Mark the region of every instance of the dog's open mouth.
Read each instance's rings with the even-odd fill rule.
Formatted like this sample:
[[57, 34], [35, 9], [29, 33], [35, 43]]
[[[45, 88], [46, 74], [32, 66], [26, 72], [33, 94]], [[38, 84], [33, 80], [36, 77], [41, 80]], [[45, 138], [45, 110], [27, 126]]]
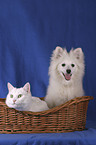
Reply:
[[71, 78], [72, 74], [68, 74], [68, 73], [65, 74], [62, 72], [63, 75], [68, 82]]

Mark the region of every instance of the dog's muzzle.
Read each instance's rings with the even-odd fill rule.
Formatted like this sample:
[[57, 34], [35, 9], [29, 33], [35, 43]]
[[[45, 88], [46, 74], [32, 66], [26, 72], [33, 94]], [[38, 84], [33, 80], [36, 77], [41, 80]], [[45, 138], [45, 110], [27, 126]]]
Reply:
[[71, 75], [71, 71], [72, 70], [68, 69], [67, 68], [66, 73], [64, 73], [62, 72], [63, 75], [68, 82], [71, 78], [72, 74]]

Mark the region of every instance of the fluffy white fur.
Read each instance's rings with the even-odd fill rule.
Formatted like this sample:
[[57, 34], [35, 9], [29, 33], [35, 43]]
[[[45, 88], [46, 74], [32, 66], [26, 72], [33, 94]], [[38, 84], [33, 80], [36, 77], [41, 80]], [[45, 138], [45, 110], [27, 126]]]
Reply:
[[28, 83], [25, 84], [24, 87], [20, 88], [17, 88], [13, 87], [9, 82], [8, 84], [8, 88], [9, 92], [6, 99], [6, 103], [8, 107], [13, 108], [20, 111], [31, 111], [35, 112], [47, 110], [49, 109], [45, 101], [40, 100], [39, 98], [35, 97], [32, 96], [30, 90], [30, 84]]
[[82, 84], [84, 73], [85, 66], [84, 63], [84, 55], [81, 48], [73, 49], [68, 53], [66, 49], [62, 49], [62, 48], [58, 46], [53, 52], [51, 59], [51, 61], [49, 69], [49, 85], [47, 90], [47, 94], [46, 95], [45, 100], [50, 108], [57, 106], [66, 102], [67, 101], [76, 97], [83, 96], [84, 94], [83, 86]]

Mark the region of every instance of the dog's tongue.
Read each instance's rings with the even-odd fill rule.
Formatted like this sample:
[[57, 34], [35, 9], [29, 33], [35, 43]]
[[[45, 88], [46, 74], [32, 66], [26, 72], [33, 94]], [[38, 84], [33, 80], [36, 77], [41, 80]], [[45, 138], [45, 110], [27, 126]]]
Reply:
[[65, 74], [65, 78], [66, 80], [70, 80], [71, 78], [70, 74]]

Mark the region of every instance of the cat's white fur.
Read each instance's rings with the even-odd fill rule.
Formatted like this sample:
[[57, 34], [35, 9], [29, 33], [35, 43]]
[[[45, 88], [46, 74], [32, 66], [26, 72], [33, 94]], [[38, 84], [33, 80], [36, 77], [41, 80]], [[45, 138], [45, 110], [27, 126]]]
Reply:
[[[39, 100], [41, 99], [37, 97], [33, 97], [31, 94], [30, 89], [30, 84], [28, 83], [25, 84], [24, 87], [20, 88], [17, 88], [13, 87], [9, 82], [8, 84], [8, 88], [9, 92], [6, 98], [6, 101], [5, 102], [8, 107], [13, 108], [20, 111], [30, 111], [37, 112], [47, 110], [49, 109], [45, 101]], [[22, 95], [19, 99], [18, 96], [19, 95], [22, 94]], [[13, 99], [12, 97], [13, 94]]]
[[[46, 95], [45, 100], [50, 108], [57, 106], [66, 102], [67, 101], [76, 97], [83, 96], [84, 94], [83, 85], [82, 80], [83, 82], [84, 70], [85, 66], [84, 63], [84, 56], [83, 52], [81, 48], [73, 49], [68, 53], [66, 49], [62, 49], [62, 48], [58, 46], [53, 52], [51, 59], [51, 61], [49, 69], [49, 85], [47, 90], [47, 94]], [[68, 75], [67, 70], [70, 70]], [[63, 63], [63, 67], [62, 65]], [[70, 72], [71, 70], [71, 74]]]

